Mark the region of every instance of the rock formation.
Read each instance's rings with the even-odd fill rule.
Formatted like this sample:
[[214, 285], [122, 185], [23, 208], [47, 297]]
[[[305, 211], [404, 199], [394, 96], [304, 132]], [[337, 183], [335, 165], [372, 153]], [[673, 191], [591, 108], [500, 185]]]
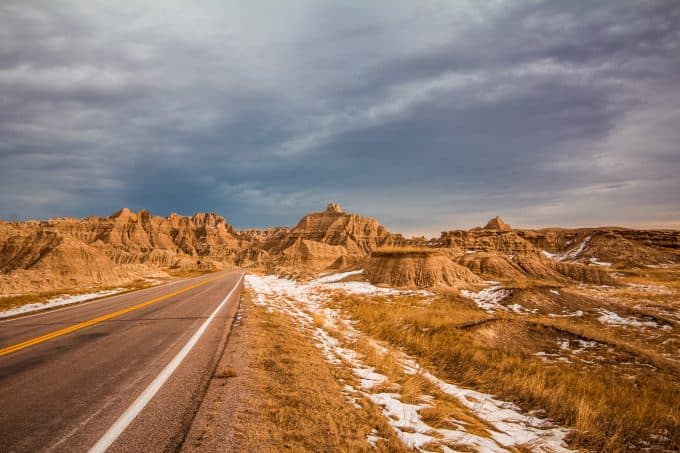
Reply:
[[497, 251], [509, 254], [532, 253], [538, 253], [538, 249], [529, 241], [523, 238], [513, 231], [506, 231], [476, 228], [471, 230], [457, 230], [442, 232], [439, 242], [441, 246], [450, 248], [455, 247], [467, 251]]
[[345, 213], [337, 203], [330, 203], [325, 211], [311, 213], [303, 217], [294, 228], [272, 236], [266, 242], [257, 245], [267, 252], [272, 259], [267, 268], [284, 274], [317, 273], [330, 268], [336, 269], [360, 262], [374, 249], [387, 243], [393, 236], [374, 219], [351, 213]]
[[124, 208], [109, 217], [92, 217], [85, 219], [60, 218], [45, 221], [15, 222], [0, 222], [0, 294], [69, 289], [79, 287], [120, 285], [139, 278], [164, 276], [163, 268], [199, 269], [212, 270], [233, 266], [237, 255], [245, 244], [224, 218], [213, 213], [199, 214], [189, 217], [172, 214], [165, 218], [154, 216], [144, 210], [136, 213]]
[[325, 211], [308, 214], [301, 219], [295, 228], [289, 231], [281, 245], [281, 250], [300, 240], [309, 240], [335, 246], [341, 246], [345, 248], [348, 254], [367, 254], [373, 249], [385, 243], [391, 235], [377, 220], [354, 214], [344, 213], [338, 204], [330, 203]]
[[496, 217], [488, 221], [488, 222], [484, 228], [486, 230], [510, 231], [513, 229], [510, 226], [506, 224], [500, 216], [496, 216]]
[[331, 202], [333, 203], [329, 203], [327, 207], [326, 212], [334, 212], [341, 213], [343, 212], [342, 209], [338, 203], [337, 203]]
[[598, 284], [614, 284], [608, 269], [680, 262], [680, 231], [665, 230], [645, 231], [617, 228], [546, 229], [538, 230], [513, 229], [499, 217], [490, 220], [484, 228], [446, 231], [437, 239], [409, 238], [391, 233], [375, 219], [344, 212], [338, 203], [330, 203], [325, 210], [304, 215], [295, 227], [236, 230], [222, 217], [214, 213], [200, 213], [190, 216], [171, 214], [166, 217], [155, 216], [145, 210], [136, 213], [125, 208], [108, 217], [89, 217], [85, 219], [60, 218], [43, 221], [0, 222], [0, 294], [32, 292], [79, 287], [120, 285], [138, 278], [163, 275], [172, 269], [209, 271], [238, 266], [259, 269], [265, 272], [301, 276], [313, 276], [321, 272], [365, 268], [367, 276], [376, 283], [403, 286], [455, 285], [480, 283], [479, 277], [508, 281], [535, 280], [545, 282], [588, 282]]
[[511, 258], [504, 254], [493, 251], [485, 252], [469, 253], [460, 255], [454, 260], [459, 264], [469, 269], [475, 274], [488, 279], [505, 279], [517, 281], [528, 279], [528, 277], [524, 270], [514, 262]]
[[670, 230], [636, 230], [606, 227], [604, 228], [585, 228], [573, 229], [551, 228], [539, 230], [515, 230], [518, 235], [533, 244], [536, 248], [546, 251], [559, 261], [587, 262], [606, 262], [625, 267], [629, 265], [647, 265], [675, 263], [680, 262], [680, 231]]
[[455, 263], [440, 250], [434, 249], [410, 248], [382, 248], [374, 251], [365, 263], [364, 273], [369, 281], [375, 284], [399, 287], [439, 287], [443, 286], [458, 287], [484, 283], [482, 279], [463, 266]]
[[95, 286], [112, 286], [126, 283], [141, 277], [157, 277], [166, 275], [156, 267], [143, 264], [129, 264], [117, 265], [100, 248], [92, 246], [59, 231], [46, 229], [27, 229], [0, 222], [0, 294], [32, 293], [37, 292]]
[[571, 281], [599, 284], [614, 284], [614, 281], [607, 271], [600, 267], [584, 265], [579, 263], [568, 263], [551, 260], [537, 253], [529, 253], [514, 255], [508, 255], [494, 251], [484, 251], [455, 256], [454, 261], [470, 270], [474, 273], [488, 279], [520, 282], [529, 280], [559, 283], [567, 283]]

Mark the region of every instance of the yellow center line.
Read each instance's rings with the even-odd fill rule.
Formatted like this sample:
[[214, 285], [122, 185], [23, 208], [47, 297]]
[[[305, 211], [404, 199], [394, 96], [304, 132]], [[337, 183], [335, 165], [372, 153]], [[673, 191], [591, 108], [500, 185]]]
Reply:
[[67, 334], [123, 315], [147, 306], [154, 304], [190, 290], [201, 286], [216, 280], [216, 278], [213, 278], [155, 298], [124, 309], [119, 310], [102, 316], [78, 323], [62, 329], [13, 345], [0, 349], [0, 357], [23, 349]]

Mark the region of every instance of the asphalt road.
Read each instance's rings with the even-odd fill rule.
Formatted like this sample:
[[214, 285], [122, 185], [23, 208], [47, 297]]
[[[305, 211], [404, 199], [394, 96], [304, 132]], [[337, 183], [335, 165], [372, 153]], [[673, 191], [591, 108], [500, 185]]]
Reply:
[[0, 322], [0, 452], [57, 451], [62, 452], [88, 451], [95, 446], [95, 451], [171, 451], [178, 449], [197, 409], [224, 345], [238, 304], [242, 271], [229, 271], [176, 282], [148, 289], [33, 315]]

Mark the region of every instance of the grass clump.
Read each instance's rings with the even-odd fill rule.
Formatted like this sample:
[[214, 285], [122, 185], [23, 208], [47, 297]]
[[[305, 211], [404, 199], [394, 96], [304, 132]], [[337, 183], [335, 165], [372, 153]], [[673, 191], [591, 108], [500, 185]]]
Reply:
[[[346, 311], [358, 322], [361, 330], [372, 336], [404, 349], [447, 379], [515, 402], [525, 410], [539, 409], [548, 417], [575, 430], [570, 441], [572, 447], [602, 451], [623, 451], [634, 450], [648, 444], [671, 451], [680, 450], [680, 373], [677, 367], [640, 344], [628, 339], [622, 340], [615, 334], [599, 326], [584, 325], [583, 321], [555, 320], [547, 317], [503, 315], [504, 319], [496, 321], [497, 331], [492, 332], [504, 346], [481, 342], [475, 326], [484, 325], [491, 316], [471, 307], [468, 302], [453, 296], [438, 298], [428, 305], [424, 305], [415, 297], [398, 297], [386, 302], [361, 296], [335, 295], [334, 304]], [[640, 363], [655, 363], [650, 367], [643, 367], [632, 372], [613, 355], [613, 363], [599, 363], [588, 367], [570, 363], [545, 363], [533, 354], [529, 325], [545, 326], [541, 334], [554, 336], [555, 344], [561, 335], [569, 334], [579, 338], [594, 338], [615, 350], [620, 350]], [[434, 420], [437, 414], [429, 414]]]
[[124, 290], [116, 294], [138, 290], [151, 286], [152, 283], [144, 279], [139, 279], [125, 285], [82, 288], [75, 288], [68, 290], [59, 290], [49, 291], [27, 294], [0, 296], [0, 311], [8, 310], [20, 307], [28, 304], [43, 303], [55, 298], [80, 295], [115, 289], [124, 288]]

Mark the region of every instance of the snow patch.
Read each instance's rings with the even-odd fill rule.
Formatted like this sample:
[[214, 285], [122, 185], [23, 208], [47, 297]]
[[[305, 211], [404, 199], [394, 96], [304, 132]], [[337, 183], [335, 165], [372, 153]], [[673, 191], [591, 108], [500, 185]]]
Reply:
[[598, 319], [601, 323], [612, 325], [621, 325], [639, 327], [658, 327], [657, 323], [653, 321], [641, 321], [636, 318], [632, 317], [624, 317], [614, 312], [609, 311], [604, 309], [598, 309], [601, 315]]
[[494, 313], [497, 309], [506, 310], [510, 309], [517, 312], [517, 308], [522, 306], [515, 304], [514, 308], [507, 307], [499, 303], [513, 293], [509, 290], [504, 289], [496, 282], [486, 282], [491, 284], [493, 285], [478, 292], [469, 291], [464, 289], [460, 291], [461, 295], [473, 300], [480, 308], [490, 313]]
[[584, 312], [581, 310], [577, 310], [574, 312], [568, 312], [561, 314], [548, 314], [549, 317], [580, 317], [584, 316]]
[[[587, 246], [591, 239], [591, 236], [588, 236], [576, 247], [562, 254], [555, 254], [542, 250], [541, 253], [548, 258], [553, 259], [558, 261], [573, 260], [577, 259], [585, 250]], [[571, 241], [567, 242], [568, 245]]]
[[331, 274], [327, 274], [315, 280], [316, 283], [330, 283], [337, 282], [351, 276], [363, 274], [363, 270], [361, 268], [360, 270], [352, 271], [341, 273]]
[[569, 259], [574, 259], [578, 258], [581, 253], [586, 249], [587, 245], [591, 239], [589, 235], [584, 241], [580, 243], [578, 247], [569, 251], [558, 259], [561, 261]]

